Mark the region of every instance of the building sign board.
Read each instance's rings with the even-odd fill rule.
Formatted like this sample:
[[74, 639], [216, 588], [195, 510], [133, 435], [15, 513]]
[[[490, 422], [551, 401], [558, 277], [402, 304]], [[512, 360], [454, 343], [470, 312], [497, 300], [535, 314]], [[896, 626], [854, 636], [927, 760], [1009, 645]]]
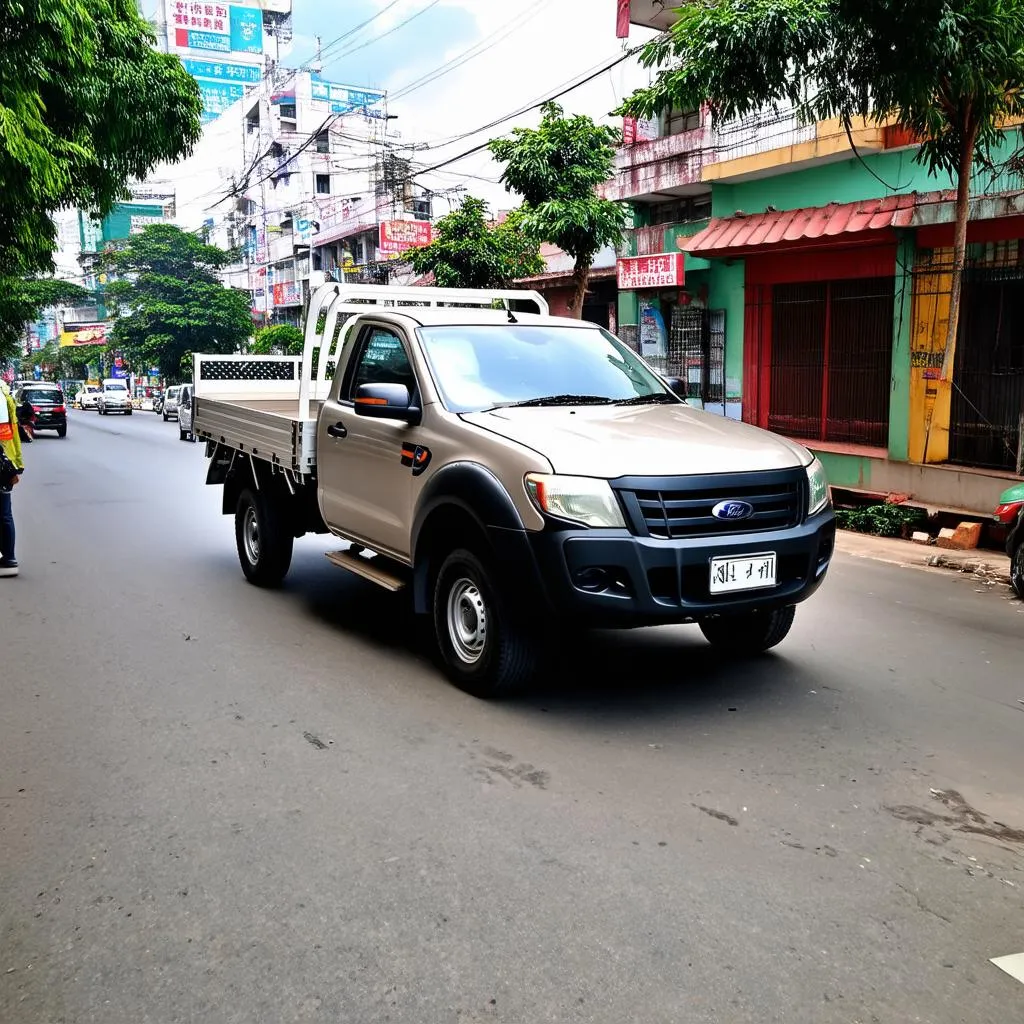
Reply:
[[72, 326], [62, 332], [60, 338], [60, 347], [74, 347], [88, 345], [106, 344], [108, 327], [107, 323], [93, 323], [91, 324], [81, 324]]
[[620, 258], [617, 262], [618, 287], [622, 290], [632, 290], [655, 289], [682, 287], [684, 283], [684, 255], [680, 253], [664, 253], [661, 254]]
[[167, 0], [167, 27], [169, 48], [175, 50], [232, 53], [249, 56], [261, 57], [263, 53], [263, 15], [259, 8], [232, 4], [204, 2], [200, 0]]
[[313, 101], [327, 102], [332, 113], [344, 113], [360, 111], [367, 112], [372, 108], [381, 104], [384, 98], [384, 93], [325, 81], [317, 74], [312, 74], [311, 79], [311, 93]]
[[414, 248], [430, 245], [432, 240], [432, 225], [429, 221], [403, 220], [381, 221], [379, 232], [379, 247], [382, 253], [399, 253]]

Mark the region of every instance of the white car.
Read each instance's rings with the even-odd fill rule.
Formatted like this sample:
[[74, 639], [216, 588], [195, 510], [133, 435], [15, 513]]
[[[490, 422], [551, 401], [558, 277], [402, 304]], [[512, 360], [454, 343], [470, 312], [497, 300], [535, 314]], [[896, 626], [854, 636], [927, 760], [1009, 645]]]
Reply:
[[99, 415], [108, 415], [112, 412], [130, 416], [133, 412], [129, 390], [123, 381], [115, 379], [103, 381], [102, 389], [98, 396], [97, 403]]
[[84, 385], [79, 391], [76, 396], [76, 403], [80, 409], [84, 410], [97, 408], [99, 395], [102, 389], [97, 385]]

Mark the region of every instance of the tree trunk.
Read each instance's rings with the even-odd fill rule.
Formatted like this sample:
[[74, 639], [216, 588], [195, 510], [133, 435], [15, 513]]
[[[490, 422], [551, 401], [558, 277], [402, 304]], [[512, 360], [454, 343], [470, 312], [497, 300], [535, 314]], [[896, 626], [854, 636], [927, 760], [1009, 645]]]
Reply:
[[588, 286], [589, 274], [591, 266], [591, 260], [585, 263], [577, 262], [571, 279], [573, 287], [573, 295], [570, 303], [569, 314], [572, 318], [582, 319], [582, 311]]
[[970, 196], [969, 191], [977, 129], [972, 128], [965, 131], [958, 172], [954, 235], [952, 279], [947, 333], [941, 375], [942, 381], [950, 381], [952, 373], [959, 319], [963, 276], [966, 259], [966, 254]]

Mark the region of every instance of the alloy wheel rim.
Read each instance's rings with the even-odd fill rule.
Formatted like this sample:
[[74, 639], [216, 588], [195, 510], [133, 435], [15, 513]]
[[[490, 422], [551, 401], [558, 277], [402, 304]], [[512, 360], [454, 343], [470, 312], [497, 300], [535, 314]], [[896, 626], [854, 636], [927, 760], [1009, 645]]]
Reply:
[[487, 643], [488, 615], [485, 602], [478, 586], [470, 578], [461, 578], [449, 590], [447, 605], [447, 622], [450, 641], [457, 657], [466, 665], [475, 665], [482, 657]]

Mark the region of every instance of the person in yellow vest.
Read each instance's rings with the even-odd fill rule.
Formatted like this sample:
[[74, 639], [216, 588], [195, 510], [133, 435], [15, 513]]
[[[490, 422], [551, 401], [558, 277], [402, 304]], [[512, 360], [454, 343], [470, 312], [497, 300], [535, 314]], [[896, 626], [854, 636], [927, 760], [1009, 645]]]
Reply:
[[19, 481], [24, 468], [18, 422], [18, 410], [6, 384], [0, 381], [0, 459], [0, 577], [18, 576], [18, 563], [15, 556], [15, 530], [12, 506], [12, 489]]

